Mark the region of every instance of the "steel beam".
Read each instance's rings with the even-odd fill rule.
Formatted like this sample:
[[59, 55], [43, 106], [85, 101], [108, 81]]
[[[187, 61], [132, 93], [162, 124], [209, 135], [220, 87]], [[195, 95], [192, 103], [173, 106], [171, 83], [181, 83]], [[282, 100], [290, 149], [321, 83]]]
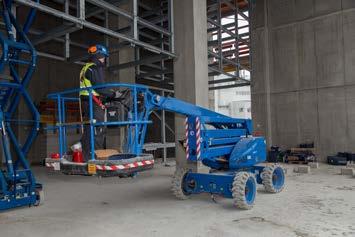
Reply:
[[[224, 24], [223, 26], [228, 29], [231, 30], [234, 30], [234, 27], [235, 23], [234, 22], [232, 23]], [[207, 31], [208, 33], [213, 32], [218, 30], [218, 27], [209, 27]], [[244, 26], [242, 26], [237, 29], [240, 30], [245, 28], [247, 28], [250, 26], [246, 25]], [[232, 29], [229, 29], [230, 28], [232, 27]]]
[[[64, 55], [67, 60], [70, 56], [70, 36], [69, 32], [65, 34], [64, 43]], [[64, 12], [67, 14], [69, 14], [70, 10], [70, 5], [69, 0], [65, 0], [64, 7]]]
[[225, 26], [221, 24], [210, 18], [207, 18], [208, 23], [209, 23], [218, 27], [219, 29], [220, 27], [222, 31], [226, 33], [235, 38], [236, 36], [237, 35], [225, 27], [223, 27]]
[[109, 71], [114, 72], [127, 68], [134, 67], [139, 65], [150, 64], [152, 63], [161, 61], [161, 60], [169, 58], [169, 57], [161, 55], [156, 55], [154, 56], [142, 59], [129, 62], [116, 65], [113, 65], [109, 67], [108, 68]]
[[[222, 54], [222, 60], [230, 64], [234, 65], [238, 67], [240, 67], [245, 70], [249, 70], [248, 68], [243, 66], [244, 65], [241, 65], [234, 61], [224, 57], [223, 56]], [[219, 59], [220, 59], [220, 55], [216, 53], [215, 53], [212, 51], [208, 50], [208, 54]]]
[[142, 47], [146, 49], [155, 53], [159, 53], [171, 57], [175, 57], [175, 54], [170, 52], [148, 44], [144, 42], [140, 41], [128, 36], [118, 33], [114, 31], [79, 18], [75, 17], [52, 8], [39, 3], [28, 0], [13, 0], [19, 3], [34, 8], [47, 13], [74, 23], [81, 25], [85, 27], [102, 33], [112, 37], [121, 39]]
[[168, 0], [168, 19], [169, 23], [168, 24], [170, 33], [171, 31], [170, 40], [170, 51], [173, 53], [175, 53], [175, 45], [174, 26], [174, 14], [173, 16], [174, 11], [173, 4], [174, 6], [173, 0]]
[[133, 19], [133, 35], [134, 39], [138, 40], [138, 6], [137, 1], [139, 0], [133, 0], [133, 17], [132, 15]]
[[78, 28], [76, 25], [77, 24], [66, 24], [68, 25], [63, 24], [48, 31], [49, 32], [44, 33], [41, 35], [32, 40], [32, 43], [35, 45], [41, 44], [54, 39], [73, 32], [79, 29]]
[[[225, 83], [228, 82], [233, 82], [244, 81], [246, 80], [236, 76], [232, 78], [228, 78], [216, 80], [210, 80], [209, 83], [210, 85], [215, 84]], [[247, 83], [246, 81], [245, 83]], [[250, 85], [250, 82], [249, 83]]]
[[217, 73], [225, 75], [231, 78], [238, 78], [239, 80], [250, 84], [250, 80], [246, 80], [248, 79], [241, 78], [236, 75], [225, 72], [222, 70], [215, 68], [209, 66], [208, 69], [214, 72], [218, 72]]
[[[80, 48], [86, 49], [90, 46], [86, 45], [76, 42], [70, 41], [70, 44], [73, 46]], [[37, 36], [44, 34], [44, 32], [34, 29], [31, 28], [29, 31], [30, 34]], [[52, 40], [63, 43], [66, 41], [64, 39], [60, 38], [55, 38]], [[4, 23], [2, 22], [0, 22], [0, 25], [3, 26], [4, 26]]]
[[[86, 0], [89, 2], [95, 5], [115, 14], [123, 16], [133, 21], [133, 23], [136, 19], [137, 23], [138, 23], [157, 32], [162, 33], [166, 35], [170, 35], [170, 32], [166, 30], [165, 29], [151, 23], [137, 16], [132, 15], [128, 12], [119, 8], [116, 6], [104, 1], [100, 0]], [[135, 0], [133, 0], [133, 4]]]
[[163, 74], [172, 74], [173, 72], [173, 70], [155, 70], [150, 72], [138, 74], [137, 77], [139, 78], [143, 78], [148, 77], [155, 76]]
[[85, 18], [85, 0], [77, 0], [78, 7], [77, 8], [77, 15], [79, 19], [84, 20], [85, 20], [86, 16]]
[[[208, 41], [208, 46], [211, 47], [209, 46], [214, 46], [218, 45], [218, 40], [211, 40], [213, 41]], [[239, 41], [239, 43], [243, 43], [249, 46], [250, 44], [249, 40], [247, 39], [240, 38]], [[236, 39], [233, 37], [226, 37], [222, 39], [225, 41]], [[243, 37], [250, 36], [249, 34], [243, 34]]]
[[235, 83], [237, 84], [223, 85], [224, 86], [209, 87], [209, 90], [216, 90], [225, 89], [239, 87], [249, 86], [251, 84], [245, 83]]

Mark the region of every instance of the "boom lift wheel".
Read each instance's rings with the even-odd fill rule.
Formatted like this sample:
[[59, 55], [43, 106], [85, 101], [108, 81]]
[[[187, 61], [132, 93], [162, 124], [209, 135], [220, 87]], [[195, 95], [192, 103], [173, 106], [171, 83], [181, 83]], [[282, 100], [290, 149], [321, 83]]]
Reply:
[[256, 189], [257, 185], [255, 177], [251, 173], [245, 172], [238, 172], [234, 178], [233, 184], [232, 187], [232, 194], [234, 202], [234, 204], [237, 208], [244, 209], [250, 209], [253, 207], [255, 199], [256, 193]]
[[184, 190], [184, 186], [185, 184], [184, 182], [186, 175], [189, 171], [187, 168], [182, 168], [176, 167], [176, 169], [173, 177], [171, 190], [176, 197], [181, 200], [185, 200], [188, 199], [190, 194]]
[[278, 164], [273, 164], [270, 166], [266, 166], [263, 170], [261, 174], [262, 182], [264, 186], [266, 191], [272, 193], [277, 193], [282, 191], [284, 187], [285, 181], [285, 174], [283, 168]]
[[35, 192], [36, 196], [36, 203], [35, 201], [34, 206], [36, 206], [43, 205], [44, 201], [44, 191], [42, 189], [40, 190], [37, 189]]

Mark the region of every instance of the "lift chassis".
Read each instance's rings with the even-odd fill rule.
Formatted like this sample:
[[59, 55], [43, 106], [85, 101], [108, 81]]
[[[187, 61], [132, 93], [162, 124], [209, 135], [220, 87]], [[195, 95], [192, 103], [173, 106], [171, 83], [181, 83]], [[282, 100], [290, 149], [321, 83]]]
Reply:
[[172, 185], [172, 190], [176, 197], [180, 199], [186, 199], [192, 194], [206, 193], [220, 195], [224, 197], [233, 199], [236, 207], [243, 209], [249, 209], [253, 207], [257, 188], [257, 184], [263, 184], [268, 192], [275, 193], [279, 192], [284, 188], [285, 176], [283, 168], [277, 164], [262, 164], [266, 159], [266, 143], [264, 137], [256, 137], [252, 136], [252, 121], [249, 119], [240, 119], [232, 118], [198, 106], [190, 104], [174, 98], [167, 98], [156, 95], [151, 95], [151, 102], [157, 109], [161, 109], [181, 114], [186, 116], [185, 123], [185, 132], [186, 138], [184, 144], [186, 152], [186, 159], [196, 162], [200, 160], [204, 165], [210, 167], [210, 173], [198, 173], [185, 168], [177, 168], [174, 175]]
[[[283, 168], [277, 164], [265, 164], [266, 156], [266, 143], [264, 137], [252, 137], [252, 120], [232, 118], [172, 97], [165, 97], [155, 94], [143, 85], [113, 83], [85, 88], [89, 93], [92, 100], [92, 91], [104, 88], [119, 91], [129, 91], [131, 96], [131, 103], [126, 103], [128, 116], [126, 121], [108, 122], [95, 122], [93, 116], [92, 101], [90, 104], [92, 145], [94, 141], [94, 128], [98, 126], [122, 125], [128, 126], [127, 141], [124, 152], [138, 157], [144, 155], [142, 152], [146, 134], [147, 126], [150, 122], [149, 117], [154, 110], [164, 110], [185, 116], [185, 138], [182, 143], [186, 152], [186, 159], [190, 162], [201, 162], [210, 169], [210, 173], [201, 173], [183, 168], [177, 168], [172, 181], [172, 190], [177, 198], [186, 199], [192, 194], [205, 193], [216, 194], [233, 199], [236, 206], [243, 209], [248, 209], [253, 206], [256, 194], [257, 184], [263, 184], [267, 192], [278, 193], [284, 188], [285, 176]], [[60, 105], [66, 97], [76, 94], [82, 89], [74, 89], [58, 93], [50, 94], [49, 98], [56, 99]], [[59, 131], [61, 154], [67, 147], [64, 140], [65, 120], [56, 125]], [[58, 106], [59, 110], [59, 117], [64, 117], [61, 111], [62, 106]], [[115, 98], [122, 103], [123, 98]], [[91, 162], [96, 162], [93, 154]], [[91, 149], [94, 155], [94, 145]]]

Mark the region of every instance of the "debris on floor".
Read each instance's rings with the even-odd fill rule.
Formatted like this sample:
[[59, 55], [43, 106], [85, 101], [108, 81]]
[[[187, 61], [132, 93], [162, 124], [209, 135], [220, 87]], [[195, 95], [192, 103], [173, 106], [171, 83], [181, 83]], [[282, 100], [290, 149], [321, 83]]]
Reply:
[[349, 175], [354, 176], [355, 173], [353, 168], [341, 168], [341, 175]]
[[317, 162], [312, 162], [310, 163], [309, 164], [310, 168], [315, 169], [319, 168], [319, 163]]
[[295, 167], [293, 171], [296, 173], [310, 173], [310, 166], [303, 165], [301, 166]]

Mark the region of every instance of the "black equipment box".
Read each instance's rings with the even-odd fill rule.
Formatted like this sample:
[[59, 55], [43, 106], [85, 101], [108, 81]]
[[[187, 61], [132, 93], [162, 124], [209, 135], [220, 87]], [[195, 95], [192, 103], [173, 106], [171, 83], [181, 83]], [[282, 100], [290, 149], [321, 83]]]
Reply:
[[346, 157], [338, 156], [328, 156], [327, 159], [328, 164], [335, 165], [347, 165], [347, 159]]

